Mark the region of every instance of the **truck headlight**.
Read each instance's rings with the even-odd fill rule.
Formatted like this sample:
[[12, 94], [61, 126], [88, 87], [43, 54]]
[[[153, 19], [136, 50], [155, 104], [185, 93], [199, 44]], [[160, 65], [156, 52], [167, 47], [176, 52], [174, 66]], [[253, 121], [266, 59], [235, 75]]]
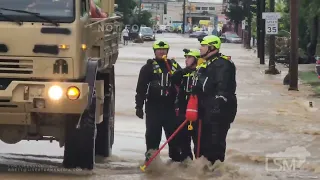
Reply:
[[50, 99], [54, 100], [58, 100], [62, 97], [63, 93], [63, 91], [61, 87], [56, 85], [51, 87], [50, 86], [48, 93]]
[[67, 91], [67, 97], [71, 100], [75, 100], [79, 98], [80, 96], [80, 91], [77, 87], [73, 86], [71, 87], [69, 87]]

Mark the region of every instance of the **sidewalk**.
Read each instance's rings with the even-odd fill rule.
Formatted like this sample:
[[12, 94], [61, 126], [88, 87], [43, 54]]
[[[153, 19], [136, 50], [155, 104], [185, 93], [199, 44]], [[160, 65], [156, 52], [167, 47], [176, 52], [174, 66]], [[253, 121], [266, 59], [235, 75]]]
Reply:
[[[320, 122], [317, 117], [320, 104], [319, 99], [308, 96], [312, 94], [311, 88], [303, 84], [299, 83], [299, 91], [288, 91], [288, 86], [283, 85], [283, 79], [289, 70], [280, 65], [276, 66], [282, 73], [278, 75], [265, 75], [264, 72], [268, 67], [266, 61], [266, 65], [260, 65], [255, 53], [251, 50], [247, 50], [243, 48], [231, 48], [238, 45], [230, 45], [224, 45], [222, 53], [232, 56], [233, 61], [237, 67], [237, 78], [238, 86], [237, 90], [238, 102], [238, 114], [228, 136], [228, 157], [227, 161], [234, 163], [243, 163], [243, 159], [249, 161], [245, 166], [251, 165], [255, 167], [261, 165], [261, 173], [266, 173], [265, 168], [265, 160], [267, 153], [275, 153], [287, 150], [295, 146], [300, 151], [304, 151], [299, 153], [311, 153], [304, 167], [309, 171], [320, 171], [320, 139], [318, 135], [320, 134]], [[308, 102], [312, 100], [314, 108], [310, 108]]]

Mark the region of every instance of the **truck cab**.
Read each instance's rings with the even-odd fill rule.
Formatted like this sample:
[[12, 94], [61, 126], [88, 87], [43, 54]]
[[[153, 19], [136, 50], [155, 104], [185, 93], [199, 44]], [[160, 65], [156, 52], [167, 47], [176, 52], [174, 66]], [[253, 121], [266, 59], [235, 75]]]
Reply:
[[[93, 169], [95, 155], [100, 155], [106, 157], [110, 156], [113, 142], [114, 126], [114, 95], [115, 91], [114, 66], [118, 56], [118, 46], [120, 38], [120, 17], [114, 16], [99, 18], [93, 18], [92, 13], [100, 10], [97, 5], [93, 6], [93, 0], [2, 0], [0, 7], [0, 140], [9, 144], [15, 144], [23, 140], [43, 140], [58, 141], [61, 147], [65, 148], [63, 165], [67, 168], [74, 168], [79, 167], [89, 169]], [[115, 2], [111, 0], [100, 1], [102, 13], [112, 14]]]

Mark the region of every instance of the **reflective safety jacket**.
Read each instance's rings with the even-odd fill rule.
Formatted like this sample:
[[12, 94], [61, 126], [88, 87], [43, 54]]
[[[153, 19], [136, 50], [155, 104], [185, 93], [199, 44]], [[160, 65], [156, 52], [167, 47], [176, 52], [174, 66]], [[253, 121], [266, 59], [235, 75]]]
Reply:
[[217, 54], [208, 60], [197, 66], [195, 75], [193, 81], [193, 85], [197, 87], [197, 89], [201, 89], [204, 94], [214, 96], [221, 96], [225, 97], [235, 95], [236, 87], [236, 68], [230, 57], [221, 54]]
[[237, 100], [235, 92], [236, 92], [236, 68], [233, 62], [226, 56], [220, 54], [216, 54], [197, 67], [197, 69], [194, 80], [193, 93], [197, 94], [199, 101], [199, 118], [207, 122], [212, 122], [231, 123], [234, 121], [234, 117], [237, 111]]
[[[173, 74], [177, 71], [178, 68], [180, 68], [179, 64], [174, 60], [172, 59], [168, 59], [169, 65], [171, 65], [170, 69], [171, 67], [171, 69], [170, 73]], [[153, 69], [153, 73], [156, 74], [162, 74], [163, 72], [163, 71], [157, 61], [153, 60], [152, 59], [153, 63], [152, 61]], [[167, 68], [166, 70], [168, 70]], [[166, 73], [168, 73], [167, 71]]]
[[137, 85], [136, 92], [136, 107], [142, 108], [143, 104], [146, 99], [151, 100], [170, 99], [174, 101], [177, 93], [175, 88], [171, 80], [171, 74], [174, 74], [178, 70], [182, 68], [179, 65], [175, 60], [169, 59], [167, 61], [170, 67], [170, 71], [168, 70], [164, 60], [149, 59], [146, 64], [141, 68]]
[[189, 98], [192, 92], [192, 87], [193, 77], [195, 73], [195, 69], [193, 70], [191, 70], [191, 69], [186, 72], [188, 73], [183, 74], [181, 80], [179, 88], [179, 92], [176, 99], [175, 105], [177, 110], [179, 110], [179, 114], [180, 116], [184, 116], [186, 112], [186, 108], [188, 103]]

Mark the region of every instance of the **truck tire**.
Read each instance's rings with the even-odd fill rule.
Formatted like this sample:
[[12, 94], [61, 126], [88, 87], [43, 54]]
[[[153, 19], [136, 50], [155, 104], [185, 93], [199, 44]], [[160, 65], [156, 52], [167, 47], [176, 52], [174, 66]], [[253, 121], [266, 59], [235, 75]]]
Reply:
[[[80, 127], [77, 127], [80, 116], [72, 115], [68, 121], [67, 119], [66, 126], [66, 131], [64, 155], [63, 166], [66, 168], [78, 168], [92, 170], [94, 166], [95, 146], [95, 140], [96, 128], [94, 118], [84, 121], [80, 123]], [[94, 117], [94, 109], [90, 112], [86, 110], [82, 116], [89, 116]]]
[[105, 80], [105, 94], [107, 94], [110, 96], [106, 96], [104, 102], [104, 111], [103, 122], [97, 125], [97, 132], [95, 154], [104, 157], [110, 157], [112, 154], [112, 147], [114, 140], [114, 119], [115, 115], [114, 111], [115, 107], [115, 85], [114, 66], [110, 71], [107, 76], [107, 80]]
[[95, 116], [96, 112], [96, 107], [95, 83], [97, 76], [97, 69], [99, 61], [89, 59], [87, 66], [88, 66], [85, 81], [89, 86], [89, 94], [87, 107], [81, 115], [70, 115], [70, 119], [66, 120], [65, 145], [63, 165], [66, 168], [75, 168], [79, 167], [82, 169], [86, 169], [91, 170], [94, 168], [95, 160], [95, 142], [97, 131]]

